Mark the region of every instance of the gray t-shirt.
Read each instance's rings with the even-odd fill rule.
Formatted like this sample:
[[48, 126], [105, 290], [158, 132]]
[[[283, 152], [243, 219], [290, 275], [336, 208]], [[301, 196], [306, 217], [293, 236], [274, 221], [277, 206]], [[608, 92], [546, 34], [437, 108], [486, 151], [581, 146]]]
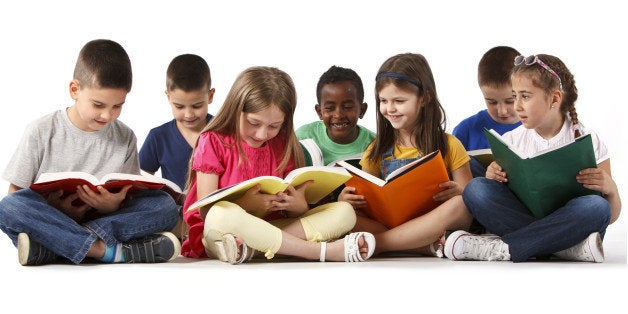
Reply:
[[106, 174], [114, 172], [136, 174], [140, 173], [136, 136], [130, 128], [120, 121], [116, 120], [105, 126], [102, 130], [94, 132], [83, 131], [76, 127], [69, 119], [65, 110], [59, 110], [30, 123], [3, 174], [4, 179], [19, 187], [26, 188], [38, 178], [41, 173], [48, 172], [80, 171], [90, 173], [99, 178]]

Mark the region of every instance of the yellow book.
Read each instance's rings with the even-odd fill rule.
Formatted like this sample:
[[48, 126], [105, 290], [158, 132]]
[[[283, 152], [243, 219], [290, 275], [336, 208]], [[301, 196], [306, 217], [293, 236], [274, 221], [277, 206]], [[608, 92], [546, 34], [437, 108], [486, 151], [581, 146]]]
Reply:
[[323, 166], [309, 166], [295, 169], [284, 178], [273, 176], [262, 176], [254, 178], [223, 188], [217, 190], [201, 198], [193, 204], [189, 206], [188, 211], [195, 210], [204, 206], [210, 205], [222, 200], [231, 201], [239, 198], [251, 188], [260, 183], [260, 191], [267, 194], [275, 194], [286, 190], [289, 185], [296, 187], [310, 180], [314, 181], [305, 191], [306, 201], [310, 204], [314, 204], [346, 182], [351, 176], [344, 168]]

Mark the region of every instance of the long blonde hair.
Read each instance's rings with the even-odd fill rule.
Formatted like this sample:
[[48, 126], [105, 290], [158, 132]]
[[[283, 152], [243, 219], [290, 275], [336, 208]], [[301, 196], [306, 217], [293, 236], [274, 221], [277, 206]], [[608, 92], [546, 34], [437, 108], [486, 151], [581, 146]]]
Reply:
[[[240, 114], [245, 113], [252, 113], [261, 111], [271, 106], [276, 106], [284, 115], [284, 121], [278, 135], [286, 139], [286, 143], [281, 162], [276, 171], [282, 173], [292, 158], [296, 168], [304, 166], [304, 160], [302, 150], [294, 131], [293, 118], [296, 107], [296, 91], [291, 77], [283, 71], [273, 67], [256, 66], [248, 68], [239, 74], [226, 97], [222, 107], [200, 133], [212, 131], [220, 134], [234, 137], [240, 157], [240, 162], [250, 162], [245, 154], [241, 145], [240, 128]], [[195, 178], [192, 168], [194, 154], [198, 143], [197, 139], [188, 168], [188, 178], [186, 184], [186, 192]]]

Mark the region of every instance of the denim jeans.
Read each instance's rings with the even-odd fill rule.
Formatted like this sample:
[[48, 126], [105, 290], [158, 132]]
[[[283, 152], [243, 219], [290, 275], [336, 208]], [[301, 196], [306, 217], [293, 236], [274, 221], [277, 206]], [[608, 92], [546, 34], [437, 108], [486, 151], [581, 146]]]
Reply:
[[472, 179], [464, 189], [463, 198], [465, 204], [470, 212], [488, 231], [501, 237], [504, 242], [508, 244], [512, 262], [519, 262], [524, 261], [531, 257], [546, 256], [575, 245], [582, 241], [591, 233], [598, 232], [603, 237], [611, 216], [610, 204], [602, 197], [597, 195], [589, 195], [574, 198], [548, 216], [541, 218], [536, 218], [518, 199], [505, 184], [494, 180], [482, 177]]
[[122, 205], [120, 209], [110, 214], [79, 224], [57, 209], [49, 205], [44, 197], [30, 189], [22, 189], [8, 195], [0, 201], [0, 229], [7, 234], [16, 246], [18, 234], [23, 232], [28, 234], [30, 239], [42, 245], [56, 254], [66, 258], [72, 262], [77, 264], [81, 262], [94, 242], [99, 238], [103, 240], [107, 246], [111, 246], [151, 234], [172, 229], [179, 218], [178, 207], [168, 194], [159, 190], [142, 190], [128, 197]]

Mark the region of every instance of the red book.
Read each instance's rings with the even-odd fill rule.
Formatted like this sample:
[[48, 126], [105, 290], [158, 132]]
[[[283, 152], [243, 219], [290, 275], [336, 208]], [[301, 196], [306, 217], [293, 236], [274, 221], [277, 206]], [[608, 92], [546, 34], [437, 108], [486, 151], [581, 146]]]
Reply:
[[106, 175], [99, 179], [89, 173], [81, 172], [54, 172], [50, 173], [42, 173], [35, 182], [28, 187], [43, 195], [47, 195], [52, 192], [60, 190], [64, 191], [63, 197], [76, 193], [77, 186], [82, 185], [88, 185], [93, 191], [98, 192], [97, 186], [101, 186], [111, 192], [116, 193], [120, 191], [122, 187], [129, 185], [133, 185], [129, 192], [134, 193], [141, 189], [163, 189], [177, 200], [181, 197], [182, 193], [181, 189], [173, 182], [163, 178], [151, 175], [140, 175], [120, 173], [111, 173]]

